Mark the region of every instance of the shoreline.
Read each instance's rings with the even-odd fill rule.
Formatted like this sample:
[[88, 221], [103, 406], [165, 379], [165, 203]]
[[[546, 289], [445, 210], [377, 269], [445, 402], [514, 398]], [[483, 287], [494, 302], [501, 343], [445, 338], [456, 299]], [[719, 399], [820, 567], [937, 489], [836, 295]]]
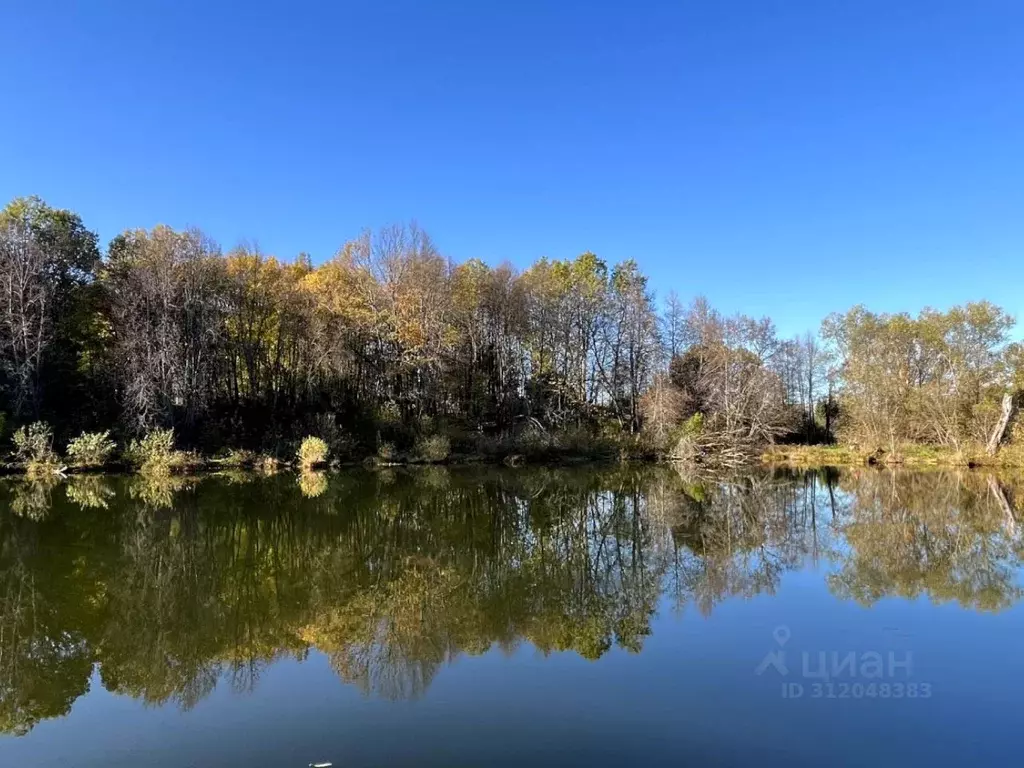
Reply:
[[377, 470], [412, 468], [442, 467], [455, 469], [480, 466], [512, 469], [528, 467], [549, 467], [562, 468], [615, 465], [623, 463], [654, 465], [667, 462], [640, 457], [624, 460], [613, 456], [599, 457], [584, 455], [571, 455], [530, 460], [517, 454], [509, 457], [457, 456], [441, 461], [410, 460], [404, 461], [368, 459], [324, 463], [305, 467], [296, 462], [277, 461], [270, 467], [257, 463], [238, 464], [221, 462], [213, 459], [147, 471], [121, 461], [98, 466], [78, 467], [57, 465], [52, 467], [28, 467], [8, 464], [0, 465], [0, 477], [27, 477], [35, 479], [81, 476], [176, 476], [180, 477], [214, 475], [229, 472], [243, 472], [267, 475], [286, 473], [329, 472], [354, 469]]
[[[508, 468], [537, 467], [564, 468], [626, 464], [670, 466], [681, 462], [664, 456], [567, 453], [559, 455], [529, 456], [521, 454], [499, 455], [455, 454], [444, 460], [430, 461], [419, 459], [385, 460], [372, 456], [359, 460], [330, 461], [306, 467], [295, 461], [284, 461], [265, 456], [256, 457], [253, 461], [238, 463], [215, 458], [193, 460], [155, 470], [147, 470], [123, 461], [110, 462], [98, 466], [78, 467], [66, 465], [27, 467], [9, 463], [0, 465], [0, 477], [27, 477], [36, 479], [90, 475], [95, 476], [131, 476], [162, 475], [185, 476], [214, 475], [227, 472], [250, 472], [256, 474], [323, 472], [358, 469], [373, 470], [432, 467], [461, 468], [482, 466]], [[870, 467], [881, 469], [920, 468], [976, 469], [981, 470], [1024, 469], [1024, 451], [1015, 446], [1007, 446], [994, 456], [986, 456], [982, 450], [957, 452], [949, 449], [923, 445], [903, 445], [895, 452], [880, 450], [870, 451], [847, 445], [794, 445], [771, 445], [747, 465], [732, 468], [739, 472], [757, 467], [807, 469], [830, 467]], [[692, 465], [694, 470], [711, 467], [702, 463]]]
[[952, 449], [919, 444], [899, 445], [895, 451], [876, 449], [871, 451], [854, 446], [839, 445], [777, 445], [768, 447], [760, 457], [761, 464], [767, 466], [786, 466], [800, 468], [823, 466], [849, 467], [856, 466], [873, 466], [881, 468], [918, 468], [937, 467], [967, 469], [1024, 469], [1024, 450], [1017, 446], [1004, 446], [993, 456], [989, 456], [979, 447], [958, 451]]

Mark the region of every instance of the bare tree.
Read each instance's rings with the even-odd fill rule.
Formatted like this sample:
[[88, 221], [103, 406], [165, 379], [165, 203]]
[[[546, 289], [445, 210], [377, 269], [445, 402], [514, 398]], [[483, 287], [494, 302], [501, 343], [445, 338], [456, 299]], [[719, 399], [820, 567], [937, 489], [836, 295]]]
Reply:
[[676, 292], [672, 290], [667, 294], [664, 312], [661, 320], [662, 326], [662, 334], [665, 348], [670, 360], [680, 354], [684, 347], [684, 315], [685, 309]]
[[651, 385], [643, 395], [641, 402], [645, 430], [652, 438], [657, 446], [668, 447], [668, 440], [683, 416], [685, 407], [685, 396], [671, 381], [667, 374], [662, 373], [655, 376]]
[[109, 291], [118, 373], [124, 406], [129, 423], [142, 430], [158, 423], [173, 423], [176, 412], [189, 424], [199, 416], [212, 388], [215, 351], [220, 347], [223, 331], [221, 317], [227, 304], [223, 288], [223, 263], [216, 257], [216, 247], [197, 230], [179, 233], [160, 226], [149, 233], [141, 231], [123, 234], [112, 244], [106, 282]]
[[13, 406], [16, 415], [34, 415], [38, 412], [39, 376], [45, 353], [50, 343], [52, 327], [50, 312], [52, 293], [47, 281], [47, 255], [26, 224], [15, 220], [0, 228], [0, 343], [2, 347], [4, 368], [11, 383]]

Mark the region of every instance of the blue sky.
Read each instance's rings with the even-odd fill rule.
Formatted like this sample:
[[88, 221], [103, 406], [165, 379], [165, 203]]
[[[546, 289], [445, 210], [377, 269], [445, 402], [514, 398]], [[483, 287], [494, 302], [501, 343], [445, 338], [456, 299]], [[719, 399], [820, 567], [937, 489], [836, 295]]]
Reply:
[[104, 241], [126, 227], [199, 225], [227, 248], [244, 237], [283, 257], [305, 250], [321, 261], [364, 227], [416, 218], [450, 257], [527, 265], [542, 254], [561, 259], [591, 249], [610, 262], [636, 257], [660, 296], [673, 287], [684, 299], [703, 292], [722, 310], [771, 315], [786, 334], [816, 327], [823, 315], [859, 303], [884, 311], [948, 305], [985, 296], [1024, 316], [1024, 3], [1014, 0], [786, 0], [638, 2], [260, 2], [60, 2], [34, 0], [7, 4], [0, 27], [0, 66], [5, 74], [0, 139], [0, 200], [31, 193], [79, 212]]

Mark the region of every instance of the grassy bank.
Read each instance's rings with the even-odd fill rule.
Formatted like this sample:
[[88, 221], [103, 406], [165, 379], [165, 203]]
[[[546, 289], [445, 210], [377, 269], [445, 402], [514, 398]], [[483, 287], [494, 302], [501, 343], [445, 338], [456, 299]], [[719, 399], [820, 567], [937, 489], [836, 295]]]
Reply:
[[221, 449], [212, 455], [178, 448], [173, 430], [155, 430], [123, 446], [116, 443], [107, 432], [84, 434], [72, 442], [66, 451], [58, 452], [53, 445], [52, 432], [47, 424], [37, 423], [15, 433], [15, 450], [0, 463], [0, 474], [27, 474], [31, 476], [124, 473], [188, 475], [211, 472], [243, 470], [270, 473], [282, 470], [319, 470], [358, 466], [375, 467], [490, 464], [567, 466], [585, 463], [658, 460], [658, 453], [637, 435], [609, 434], [574, 428], [551, 433], [535, 431], [498, 437], [477, 435], [452, 437], [439, 433], [418, 437], [399, 448], [389, 442], [380, 442], [375, 449], [340, 440], [332, 442], [310, 435], [297, 444], [285, 443], [270, 453], [233, 448]]
[[945, 447], [919, 444], [901, 444], [895, 450], [875, 449], [840, 444], [836, 445], [778, 445], [769, 447], [762, 455], [762, 464], [803, 467], [810, 466], [851, 466], [864, 465], [903, 466], [991, 467], [1024, 468], [1024, 447], [1016, 445], [1002, 446], [995, 456], [988, 456], [981, 446], [971, 446], [959, 451]]
[[444, 460], [432, 461], [409, 457], [396, 457], [387, 461], [373, 456], [362, 460], [335, 460], [309, 465], [294, 461], [282, 461], [270, 456], [260, 456], [255, 460], [240, 463], [213, 458], [195, 457], [158, 470], [144, 470], [137, 466], [121, 461], [86, 467], [60, 465], [28, 466], [9, 462], [0, 464], [0, 476], [27, 476], [34, 478], [49, 476], [102, 475], [197, 475], [236, 472], [257, 473], [270, 475], [279, 472], [297, 472], [352, 469], [356, 468], [385, 469], [404, 467], [467, 467], [480, 465], [514, 467], [569, 467], [587, 465], [616, 464], [624, 462], [658, 463], [658, 459], [652, 456], [593, 452], [577, 453], [560, 451], [536, 455], [513, 454], [505, 457], [480, 454], [454, 454]]

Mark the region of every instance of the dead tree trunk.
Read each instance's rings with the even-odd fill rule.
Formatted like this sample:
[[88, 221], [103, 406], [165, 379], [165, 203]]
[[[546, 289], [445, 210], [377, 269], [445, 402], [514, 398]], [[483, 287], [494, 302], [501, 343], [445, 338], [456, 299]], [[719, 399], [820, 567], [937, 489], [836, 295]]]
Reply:
[[1013, 413], [1014, 405], [1014, 399], [1012, 394], [1007, 394], [1003, 396], [1001, 416], [992, 434], [989, 439], [986, 450], [987, 454], [991, 456], [995, 454], [1003, 438]]

